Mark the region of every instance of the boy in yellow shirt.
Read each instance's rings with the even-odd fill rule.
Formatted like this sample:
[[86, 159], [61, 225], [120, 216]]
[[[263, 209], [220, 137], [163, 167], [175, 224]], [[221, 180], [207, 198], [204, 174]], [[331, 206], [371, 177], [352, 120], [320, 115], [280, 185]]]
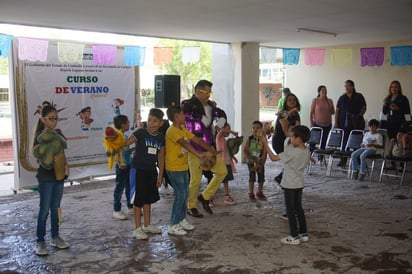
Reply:
[[166, 146], [165, 168], [172, 187], [175, 193], [175, 198], [173, 204], [171, 215], [170, 226], [168, 229], [168, 234], [175, 235], [185, 235], [187, 234], [186, 230], [193, 230], [195, 227], [187, 222], [185, 218], [186, 216], [187, 203], [189, 192], [189, 178], [188, 151], [202, 160], [205, 156], [204, 153], [199, 152], [190, 144], [189, 140], [197, 144], [206, 150], [215, 155], [217, 154], [215, 149], [204, 142], [198, 137], [186, 129], [185, 124], [185, 116], [180, 106], [172, 106], [167, 109], [168, 119], [174, 123], [169, 127], [166, 133]]

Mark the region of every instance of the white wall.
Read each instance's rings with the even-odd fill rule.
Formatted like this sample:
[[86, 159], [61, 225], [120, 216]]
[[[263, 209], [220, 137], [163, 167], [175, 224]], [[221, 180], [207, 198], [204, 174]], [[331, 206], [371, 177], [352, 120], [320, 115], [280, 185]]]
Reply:
[[259, 119], [259, 97], [258, 93], [259, 87], [259, 43], [233, 43], [231, 46], [234, 58], [233, 68], [234, 72], [234, 99], [235, 121], [235, 130], [239, 131], [240, 135], [245, 136], [245, 138], [250, 135], [252, 122]]
[[234, 91], [234, 87], [233, 83], [234, 79], [233, 60], [233, 56], [231, 48], [229, 44], [218, 44], [214, 43], [212, 46], [212, 80], [213, 84], [212, 91], [213, 100], [217, 101], [217, 106], [224, 110], [227, 114], [228, 122], [232, 127], [235, 131], [235, 126]]
[[[305, 49], [301, 49], [299, 65], [287, 66], [286, 72], [287, 76], [286, 86], [290, 88], [292, 92], [297, 95], [302, 105], [301, 118], [303, 124], [309, 125], [309, 115], [311, 99], [317, 96], [317, 87], [322, 84], [327, 86], [328, 92], [328, 96], [334, 101], [335, 107], [338, 98], [344, 91], [344, 81], [349, 79], [354, 81], [356, 90], [363, 94], [367, 102], [367, 110], [365, 114], [365, 119], [378, 118], [384, 97], [387, 95], [390, 82], [393, 80], [399, 80], [402, 86], [403, 94], [407, 96], [411, 104], [412, 102], [412, 66], [390, 66], [390, 46], [412, 45], [412, 41], [407, 42], [396, 42], [355, 45], [346, 45], [334, 47], [326, 47], [326, 53], [325, 64], [322, 66], [309, 66], [304, 64]], [[385, 55], [384, 64], [379, 67], [361, 67], [360, 62], [360, 48], [366, 48], [369, 47], [385, 47]], [[330, 50], [333, 48], [353, 48], [353, 62], [352, 66], [340, 67], [330, 65]]]

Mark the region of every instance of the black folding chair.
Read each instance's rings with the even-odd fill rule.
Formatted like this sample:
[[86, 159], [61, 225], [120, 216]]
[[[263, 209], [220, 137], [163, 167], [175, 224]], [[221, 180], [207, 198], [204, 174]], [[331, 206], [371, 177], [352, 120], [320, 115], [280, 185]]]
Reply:
[[[319, 156], [323, 156], [324, 158], [329, 155], [329, 159], [330, 161], [330, 157], [335, 151], [343, 149], [342, 148], [343, 140], [344, 136], [344, 132], [343, 129], [335, 128], [329, 132], [328, 137], [325, 148], [324, 149], [318, 148], [319, 149], [314, 149], [311, 155], [311, 157]], [[312, 168], [312, 163], [310, 163], [309, 170], [313, 169]]]
[[[321, 143], [322, 143], [323, 129], [320, 127], [312, 127], [310, 130], [310, 138], [307, 144], [311, 153], [316, 149], [320, 149]], [[311, 163], [309, 163], [307, 170], [307, 174], [311, 174]]]
[[[407, 164], [412, 161], [412, 157], [398, 157], [386, 155], [383, 159], [379, 178], [379, 182], [381, 182], [383, 176], [391, 177], [395, 178], [400, 179], [400, 185], [402, 185], [406, 176]], [[400, 173], [402, 174], [399, 174], [397, 168], [396, 168], [392, 171], [388, 169], [387, 170], [386, 164], [387, 162], [392, 163], [392, 162], [399, 163], [401, 168]], [[411, 116], [412, 115], [409, 114], [405, 115], [406, 125], [409, 129], [408, 130], [408, 134], [412, 134], [412, 127]]]
[[[349, 134], [347, 143], [344, 150], [336, 151], [331, 155], [330, 159], [330, 163], [328, 166], [327, 176], [330, 176], [333, 166], [333, 159], [336, 158], [340, 158], [341, 160], [341, 168], [344, 172], [346, 169], [350, 175], [351, 173], [351, 156], [352, 152], [360, 148], [361, 143], [362, 143], [364, 132], [363, 130], [352, 130]], [[347, 170], [344, 163], [346, 163], [348, 158], [350, 158], [349, 164]]]
[[[379, 180], [379, 182], [381, 182], [383, 176], [392, 177], [399, 179], [400, 179], [400, 185], [402, 185], [404, 181], [406, 173], [407, 165], [408, 163], [412, 161], [412, 157], [403, 157], [385, 156], [382, 162], [381, 170]], [[400, 163], [401, 168], [400, 175], [395, 167], [394, 172], [395, 173], [390, 173], [390, 172], [386, 167], [386, 162], [390, 162]]]

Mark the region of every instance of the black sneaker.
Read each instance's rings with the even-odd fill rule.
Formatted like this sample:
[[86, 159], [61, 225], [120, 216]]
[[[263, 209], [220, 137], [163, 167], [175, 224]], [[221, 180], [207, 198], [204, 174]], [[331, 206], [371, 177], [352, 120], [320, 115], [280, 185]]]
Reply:
[[359, 181], [363, 181], [365, 177], [366, 174], [365, 173], [361, 173], [359, 176]]
[[199, 213], [197, 209], [195, 208], [190, 208], [192, 209], [188, 209], [187, 214], [193, 217], [200, 218], [204, 217], [203, 216], [203, 214]]
[[359, 171], [354, 171], [353, 174], [353, 180], [357, 180], [358, 179]]
[[213, 214], [213, 213], [209, 205], [209, 200], [205, 200], [201, 194], [198, 196], [198, 200], [202, 203], [202, 205], [206, 212], [210, 213], [208, 214]]

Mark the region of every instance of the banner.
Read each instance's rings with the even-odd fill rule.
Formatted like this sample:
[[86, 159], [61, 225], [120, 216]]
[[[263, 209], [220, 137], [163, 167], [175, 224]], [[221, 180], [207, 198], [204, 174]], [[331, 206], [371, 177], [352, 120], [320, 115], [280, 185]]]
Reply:
[[352, 56], [352, 49], [348, 48], [341, 48], [339, 49], [331, 49], [331, 64], [337, 66], [351, 66], [353, 57]]
[[412, 46], [392, 46], [394, 47], [390, 47], [391, 57], [391, 63], [390, 61], [391, 66], [401, 66], [412, 65]]
[[283, 48], [283, 64], [286, 65], [297, 65], [299, 62], [300, 53], [300, 49], [296, 48]]
[[361, 65], [362, 67], [367, 66], [382, 66], [384, 62], [384, 51], [385, 51], [384, 47], [376, 47], [372, 48], [362, 48], [360, 49], [361, 57]]
[[[82, 177], [109, 174], [106, 163], [107, 159], [102, 143], [102, 137], [105, 127], [113, 122], [113, 117], [119, 114], [127, 115], [132, 124], [135, 111], [135, 80], [134, 67], [124, 66], [123, 52], [117, 55], [114, 65], [94, 65], [90, 47], [84, 49], [85, 53], [82, 64], [59, 63], [56, 44], [49, 44], [48, 59], [44, 62], [36, 62], [17, 60], [19, 74], [16, 78], [21, 80], [17, 94], [17, 101], [26, 108], [18, 108], [18, 134], [23, 136], [17, 139], [26, 144], [19, 144], [19, 155], [20, 165], [24, 171], [21, 175], [31, 178], [27, 180], [20, 180], [20, 187], [27, 185], [32, 185], [35, 180], [33, 167], [37, 169], [38, 165], [31, 153], [31, 145], [33, 141], [33, 129], [37, 124], [43, 105], [50, 104], [55, 106], [58, 112], [58, 121], [57, 128], [61, 130], [67, 139], [68, 147], [66, 151], [66, 156], [72, 169], [70, 179]], [[101, 165], [98, 169], [92, 165]]]
[[305, 50], [305, 63], [306, 65], [317, 66], [323, 66], [324, 64], [326, 50], [323, 48], [309, 48]]

